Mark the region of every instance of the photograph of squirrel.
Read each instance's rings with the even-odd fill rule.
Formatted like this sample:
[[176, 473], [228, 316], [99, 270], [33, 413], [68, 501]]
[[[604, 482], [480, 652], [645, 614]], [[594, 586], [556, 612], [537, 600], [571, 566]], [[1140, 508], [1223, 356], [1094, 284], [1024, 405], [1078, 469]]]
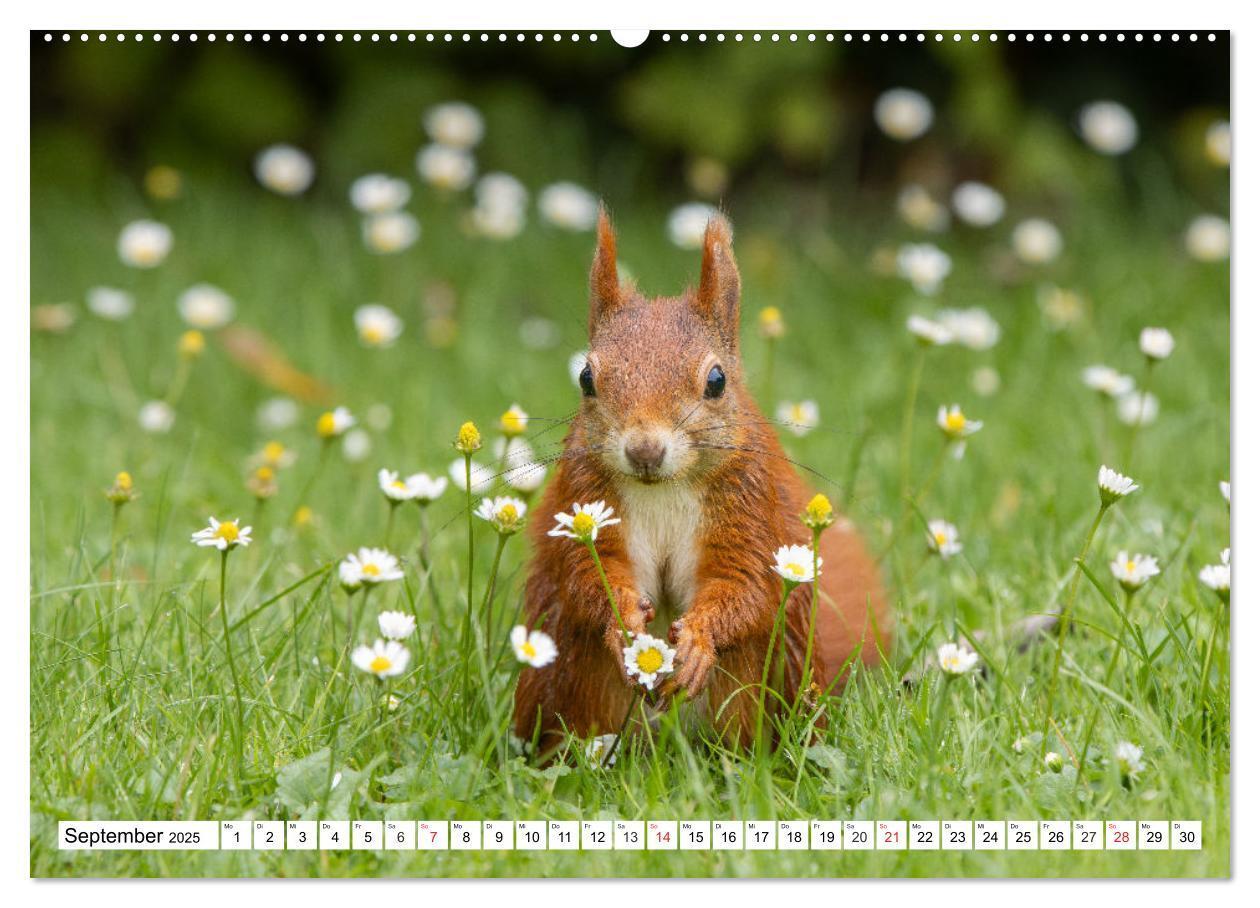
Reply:
[[[525, 587], [525, 624], [551, 635], [561, 655], [550, 667], [520, 675], [515, 697], [514, 732], [546, 754], [569, 732], [582, 737], [618, 732], [636, 691], [623, 666], [623, 635], [593, 561], [583, 545], [548, 535], [556, 515], [578, 502], [606, 501], [622, 521], [599, 532], [596, 547], [627, 630], [665, 636], [676, 649], [675, 671], [658, 689], [660, 705], [681, 696], [728, 741], [747, 745], [753, 740], [764, 659], [782, 596], [781, 580], [771, 567], [778, 547], [811, 542], [800, 518], [812, 494], [790, 464], [774, 432], [747, 390], [739, 349], [740, 281], [726, 218], [715, 214], [705, 229], [699, 285], [676, 297], [648, 298], [618, 278], [615, 234], [606, 211], [601, 208], [590, 280], [588, 359], [580, 375], [581, 403], [564, 442], [564, 453], [529, 526], [534, 553]], [[778, 696], [765, 696], [766, 706], [796, 698], [808, 649], [812, 650], [813, 680], [819, 690], [836, 692], [853, 661], [874, 662], [887, 647], [888, 618], [879, 569], [848, 522], [840, 519], [820, 536], [821, 577], [814, 646], [808, 647], [811, 584], [798, 585], [787, 602], [786, 659], [770, 673]]]

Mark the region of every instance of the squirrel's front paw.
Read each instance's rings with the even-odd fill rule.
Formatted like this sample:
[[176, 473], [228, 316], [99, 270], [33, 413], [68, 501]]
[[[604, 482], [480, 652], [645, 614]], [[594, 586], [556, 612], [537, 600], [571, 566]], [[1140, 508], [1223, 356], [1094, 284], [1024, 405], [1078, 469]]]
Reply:
[[672, 625], [669, 632], [670, 642], [675, 645], [675, 672], [666, 682], [660, 691], [663, 698], [683, 693], [688, 699], [696, 697], [704, 688], [716, 663], [715, 648], [707, 635], [699, 633], [680, 620]]

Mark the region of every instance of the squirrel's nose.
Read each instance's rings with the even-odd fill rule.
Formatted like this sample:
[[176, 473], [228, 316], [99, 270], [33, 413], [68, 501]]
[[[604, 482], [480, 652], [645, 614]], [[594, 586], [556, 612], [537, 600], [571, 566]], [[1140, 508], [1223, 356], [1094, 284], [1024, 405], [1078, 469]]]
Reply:
[[646, 473], [654, 472], [660, 468], [663, 463], [666, 452], [665, 444], [657, 438], [649, 437], [636, 439], [627, 443], [624, 450], [627, 460], [636, 470]]

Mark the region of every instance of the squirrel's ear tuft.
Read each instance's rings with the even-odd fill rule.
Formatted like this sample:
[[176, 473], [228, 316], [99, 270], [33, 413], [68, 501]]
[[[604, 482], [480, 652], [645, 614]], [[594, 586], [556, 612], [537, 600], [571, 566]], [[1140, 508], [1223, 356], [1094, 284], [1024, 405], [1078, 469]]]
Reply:
[[622, 298], [617, 269], [616, 238], [607, 210], [601, 202], [597, 224], [597, 241], [594, 259], [590, 273], [589, 330], [593, 334], [597, 323], [620, 305]]
[[717, 212], [707, 223], [704, 238], [700, 283], [694, 298], [694, 305], [699, 315], [715, 325], [720, 335], [733, 350], [737, 346], [739, 324], [740, 278], [731, 245], [731, 227], [725, 216]]

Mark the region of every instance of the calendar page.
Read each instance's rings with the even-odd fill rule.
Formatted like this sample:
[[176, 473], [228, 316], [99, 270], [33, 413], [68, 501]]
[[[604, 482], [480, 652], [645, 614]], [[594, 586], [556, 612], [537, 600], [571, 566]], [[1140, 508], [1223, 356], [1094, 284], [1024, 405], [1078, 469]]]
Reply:
[[1231, 873], [1231, 34], [1228, 30], [933, 30], [576, 28], [310, 29], [280, 30], [38, 28], [29, 33], [29, 871], [38, 878], [1228, 877]]

